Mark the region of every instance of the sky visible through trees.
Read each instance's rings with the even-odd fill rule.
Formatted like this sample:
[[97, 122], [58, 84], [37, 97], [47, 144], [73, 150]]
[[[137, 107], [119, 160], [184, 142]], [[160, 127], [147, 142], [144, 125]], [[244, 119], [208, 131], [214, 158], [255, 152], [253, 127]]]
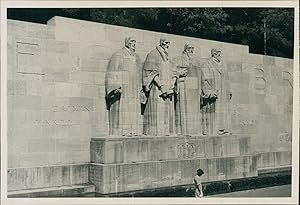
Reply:
[[80, 9], [74, 8], [70, 9], [58, 8], [53, 8], [49, 9], [43, 8], [16, 8], [7, 10], [7, 18], [11, 19], [27, 21], [39, 23], [45, 23], [54, 16], [61, 16], [104, 23], [143, 29], [168, 33], [221, 41], [246, 45], [249, 45], [250, 52], [259, 54], [263, 54], [282, 57], [293, 58], [294, 32], [294, 10], [290, 8], [142, 8], [107, 8], [103, 9], [99, 8], [88, 8]]

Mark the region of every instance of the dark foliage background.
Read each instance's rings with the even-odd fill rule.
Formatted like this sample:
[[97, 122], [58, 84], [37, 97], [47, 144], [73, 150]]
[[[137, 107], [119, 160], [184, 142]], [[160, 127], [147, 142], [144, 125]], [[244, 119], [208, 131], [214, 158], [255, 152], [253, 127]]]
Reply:
[[293, 58], [294, 29], [294, 10], [289, 8], [145, 8], [141, 9], [137, 8], [111, 8], [99, 9], [93, 8], [75, 9], [53, 8], [49, 9], [41, 8], [16, 8], [7, 10], [7, 19], [13, 19], [41, 23], [45, 23], [54, 16], [62, 16], [98, 22], [131, 27], [149, 30], [196, 37], [227, 42], [249, 45], [250, 52], [254, 53]]

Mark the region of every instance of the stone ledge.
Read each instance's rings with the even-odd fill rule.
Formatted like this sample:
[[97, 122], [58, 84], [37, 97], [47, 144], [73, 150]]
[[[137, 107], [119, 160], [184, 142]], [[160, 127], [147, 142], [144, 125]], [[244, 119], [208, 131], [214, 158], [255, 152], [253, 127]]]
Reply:
[[95, 186], [90, 184], [83, 184], [81, 185], [74, 185], [68, 186], [54, 187], [38, 189], [32, 189], [8, 192], [8, 198], [25, 198], [44, 197], [68, 197], [72, 196], [76, 197], [81, 196], [89, 196], [90, 194], [95, 192]]
[[[153, 139], [172, 138], [179, 138], [177, 139], [186, 138], [221, 138], [232, 137], [232, 136], [236, 137], [238, 135], [234, 134], [215, 135], [210, 136], [206, 135], [167, 135], [163, 136], [147, 135], [141, 134], [143, 135], [127, 135], [123, 136], [117, 135], [108, 135], [94, 136], [90, 139], [97, 141], [99, 140], [102, 141], [118, 140], [131, 139]], [[244, 134], [238, 134], [239, 137], [249, 137], [248, 135]]]
[[[139, 191], [135, 191], [111, 194], [96, 194], [94, 185], [86, 184], [84, 185], [76, 185], [72, 186], [56, 187], [41, 189], [37, 189], [27, 190], [8, 192], [8, 198], [13, 198], [54, 197], [194, 197], [194, 186], [190, 184], [186, 185], [152, 189], [147, 189]], [[286, 170], [274, 173], [264, 174], [256, 177], [252, 177], [246, 178], [229, 180], [225, 181], [221, 181], [207, 182], [203, 184], [205, 190], [204, 192], [206, 196], [224, 193], [268, 187], [282, 185], [291, 184], [291, 171]]]
[[[291, 184], [291, 171], [281, 171], [274, 173], [261, 175], [261, 176], [228, 180], [224, 181], [219, 181], [209, 182], [203, 183], [204, 191], [204, 196], [233, 192], [253, 189], [262, 188], [282, 185]], [[194, 185], [188, 184], [190, 185], [185, 185], [169, 187], [160, 188], [144, 190], [111, 194], [96, 194], [97, 197], [194, 197]]]
[[292, 171], [292, 166], [290, 165], [286, 165], [288, 166], [270, 167], [262, 168], [258, 168], [258, 175], [270, 174], [280, 172], [285, 172]]
[[268, 168], [285, 166], [289, 166], [292, 162], [292, 151], [290, 150], [286, 150], [288, 151], [273, 151], [267, 152], [257, 153], [257, 165], [259, 169], [264, 168], [268, 169]]
[[193, 177], [196, 171], [199, 167], [203, 169], [205, 173], [203, 178], [203, 182], [228, 180], [249, 177], [257, 176], [256, 155], [243, 155], [241, 156], [229, 157], [211, 158], [175, 160], [130, 163], [110, 164], [100, 164], [92, 163], [89, 167], [89, 181], [95, 185], [96, 189], [96, 193], [108, 194], [141, 190], [150, 189], [157, 189], [164, 187], [181, 186], [193, 182]]
[[198, 157], [200, 158], [186, 159], [179, 159], [161, 160], [143, 161], [139, 162], [131, 161], [133, 162], [117, 163], [105, 164], [92, 162], [88, 164], [93, 165], [99, 165], [105, 167], [115, 166], [124, 165], [135, 165], [139, 164], [156, 163], [173, 162], [179, 162], [177, 161], [187, 162], [193, 160], [215, 160], [224, 158], [228, 158], [245, 157], [254, 157], [257, 155], [253, 154], [246, 154], [242, 155], [234, 155], [223, 157], [214, 157], [204, 158]]
[[57, 165], [49, 166], [14, 168], [9, 168], [7, 171], [7, 181], [8, 191], [15, 191], [41, 189], [45, 188], [54, 187], [71, 186], [75, 184], [83, 184], [88, 183], [88, 171], [89, 163], [83, 164], [75, 164]]
[[235, 135], [209, 136], [164, 136], [162, 137], [141, 135], [141, 136], [124, 137], [120, 136], [95, 137], [91, 139], [90, 147], [91, 153], [91, 162], [104, 164], [125, 163], [149, 161], [162, 161], [167, 160], [190, 159], [204, 158], [223, 157], [246, 155], [252, 154], [250, 147], [250, 137], [245, 135]]

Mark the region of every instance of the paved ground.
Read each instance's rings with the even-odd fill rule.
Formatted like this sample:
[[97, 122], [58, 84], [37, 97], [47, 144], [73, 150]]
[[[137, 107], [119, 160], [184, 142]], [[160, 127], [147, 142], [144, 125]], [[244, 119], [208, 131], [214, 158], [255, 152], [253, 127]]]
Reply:
[[264, 188], [251, 190], [236, 192], [208, 196], [206, 197], [290, 197], [291, 195], [291, 185], [282, 185], [284, 186], [279, 186]]

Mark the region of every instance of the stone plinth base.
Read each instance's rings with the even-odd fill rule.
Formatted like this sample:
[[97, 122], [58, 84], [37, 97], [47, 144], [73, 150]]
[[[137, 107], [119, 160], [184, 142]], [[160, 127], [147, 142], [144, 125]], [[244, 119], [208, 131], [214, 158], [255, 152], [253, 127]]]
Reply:
[[132, 191], [137, 190], [149, 189], [174, 186], [184, 185], [193, 183], [193, 178], [197, 169], [202, 168], [205, 173], [203, 179], [204, 182], [208, 182], [241, 178], [257, 176], [257, 170], [256, 157], [249, 155], [247, 156], [226, 157], [220, 158], [181, 160], [155, 161], [151, 162], [128, 163], [114, 164], [102, 164], [92, 163], [89, 168], [89, 181], [95, 185], [96, 189], [96, 193], [106, 194]]
[[288, 166], [292, 165], [292, 151], [276, 151], [272, 152], [266, 152], [257, 154], [257, 164], [258, 168], [264, 168], [275, 167]]
[[221, 136], [146, 136], [124, 137], [117, 136], [99, 137], [95, 137], [91, 139], [90, 147], [91, 153], [91, 162], [103, 164], [118, 163], [145, 162], [150, 161], [170, 160], [206, 158], [216, 157], [248, 155], [251, 154], [250, 145], [250, 137], [246, 136], [223, 135]]
[[197, 169], [201, 168], [205, 171], [204, 182], [219, 181], [248, 177], [257, 176], [257, 157], [251, 154], [250, 145], [250, 137], [246, 136], [226, 135], [221, 136], [145, 136], [123, 137], [119, 136], [97, 137], [91, 139], [91, 164], [89, 168], [89, 181], [95, 185], [96, 189], [96, 193], [106, 194], [124, 192], [147, 189], [153, 189], [167, 187], [184, 185], [193, 183], [193, 179]]
[[[291, 170], [287, 170], [274, 173], [267, 173], [253, 177], [234, 179], [221, 181], [207, 182], [203, 182], [204, 196], [209, 197], [209, 195], [212, 195], [239, 191], [255, 189], [276, 186], [291, 184]], [[193, 183], [188, 185], [183, 185], [170, 187], [166, 187], [150, 189], [134, 191], [114, 193], [112, 194], [102, 194], [96, 193], [95, 196], [100, 197], [194, 197], [194, 190], [195, 188]]]
[[63, 186], [46, 188], [36, 189], [32, 189], [16, 191], [12, 191], [7, 193], [8, 198], [26, 198], [47, 197], [74, 197], [93, 196], [95, 193], [95, 186], [90, 184], [81, 184], [79, 185], [75, 185]]
[[58, 187], [65, 186], [69, 186], [77, 184], [84, 184], [88, 183], [88, 170], [89, 164], [73, 164], [69, 165], [45, 166], [38, 167], [20, 168], [14, 168], [8, 169], [7, 175], [8, 185], [8, 192], [13, 191], [28, 190], [44, 188]]

